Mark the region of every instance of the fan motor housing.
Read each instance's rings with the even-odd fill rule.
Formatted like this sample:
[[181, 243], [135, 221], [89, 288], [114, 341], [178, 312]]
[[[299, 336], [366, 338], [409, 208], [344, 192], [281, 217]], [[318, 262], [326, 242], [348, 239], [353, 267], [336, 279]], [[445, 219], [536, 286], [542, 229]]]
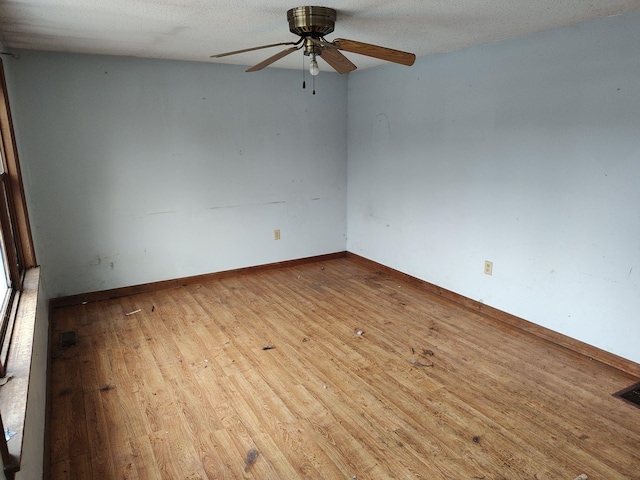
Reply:
[[334, 31], [336, 16], [336, 10], [327, 7], [313, 6], [304, 6], [290, 9], [287, 13], [287, 17], [290, 31], [295, 34], [301, 36], [321, 37]]

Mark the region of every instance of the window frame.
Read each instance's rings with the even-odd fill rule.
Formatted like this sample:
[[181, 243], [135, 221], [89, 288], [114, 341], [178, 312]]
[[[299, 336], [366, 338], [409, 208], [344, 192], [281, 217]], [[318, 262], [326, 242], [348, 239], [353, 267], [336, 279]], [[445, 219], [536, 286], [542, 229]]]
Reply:
[[23, 286], [24, 275], [27, 269], [37, 266], [27, 209], [10, 108], [3, 63], [0, 57], [0, 155], [1, 159], [0, 180], [0, 228], [2, 255], [7, 276], [7, 291], [0, 306], [0, 378], [6, 374], [7, 363], [17, 308]]

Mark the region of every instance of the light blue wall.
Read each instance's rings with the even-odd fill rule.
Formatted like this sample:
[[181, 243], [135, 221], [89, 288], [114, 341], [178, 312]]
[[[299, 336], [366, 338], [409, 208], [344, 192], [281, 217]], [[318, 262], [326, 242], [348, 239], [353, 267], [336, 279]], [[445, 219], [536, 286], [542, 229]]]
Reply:
[[[411, 69], [392, 66], [351, 74], [348, 83], [348, 250], [430, 282], [632, 360], [639, 363], [640, 308], [640, 12], [420, 59]], [[493, 276], [483, 274], [484, 260], [494, 261]]]
[[[346, 249], [346, 77], [326, 73], [317, 78], [315, 97], [303, 89], [300, 71], [271, 69], [248, 75], [239, 67], [200, 63], [21, 51], [21, 59], [13, 63], [12, 104], [38, 259], [52, 297], [100, 290], [342, 251]], [[274, 241], [273, 229], [281, 229], [281, 241]]]

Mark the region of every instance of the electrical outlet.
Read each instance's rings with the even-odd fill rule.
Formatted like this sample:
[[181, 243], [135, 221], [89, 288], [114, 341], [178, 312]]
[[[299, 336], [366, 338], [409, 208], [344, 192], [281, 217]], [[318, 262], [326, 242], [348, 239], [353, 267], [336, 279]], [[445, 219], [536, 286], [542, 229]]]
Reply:
[[485, 261], [484, 268], [484, 273], [488, 275], [492, 275], [493, 262], [489, 261]]
[[274, 232], [274, 240], [280, 240], [280, 231], [279, 229], [275, 229]]

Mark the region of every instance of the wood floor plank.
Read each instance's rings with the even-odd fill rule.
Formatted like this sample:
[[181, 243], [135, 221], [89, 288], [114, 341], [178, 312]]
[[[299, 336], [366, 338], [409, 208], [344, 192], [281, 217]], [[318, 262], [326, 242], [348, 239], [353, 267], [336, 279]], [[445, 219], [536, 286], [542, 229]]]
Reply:
[[83, 454], [78, 456], [72, 457], [56, 463], [52, 463], [50, 471], [50, 475], [52, 479], [61, 480], [90, 480], [92, 477], [91, 459], [89, 454]]
[[[495, 383], [495, 378], [487, 377], [485, 375], [484, 387], [486, 390], [486, 385], [489, 383]], [[510, 395], [512, 399], [514, 393], [515, 395], [515, 391], [506, 391], [504, 396]], [[491, 372], [494, 368], [483, 369], [483, 368], [476, 369], [481, 372], [486, 371]], [[549, 412], [545, 412], [545, 415], [541, 416], [540, 419], [543, 419], [548, 417]], [[510, 413], [513, 415], [517, 415], [520, 410], [516, 411]], [[558, 423], [553, 426], [557, 427]], [[491, 365], [489, 366], [495, 367], [495, 365]], [[476, 393], [480, 394], [483, 392], [478, 392]], [[535, 422], [539, 419], [534, 419]], [[476, 367], [478, 366], [476, 362]], [[499, 396], [498, 394], [494, 396]], [[469, 345], [466, 346], [469, 348]], [[457, 338], [459, 339], [459, 335]]]
[[104, 413], [100, 396], [100, 392], [84, 392], [85, 408], [85, 419], [89, 436], [89, 442], [91, 457], [92, 476], [94, 479], [103, 478], [115, 478], [115, 471], [113, 463], [113, 459], [117, 456], [117, 452], [111, 453], [109, 443], [109, 430], [104, 418]]
[[[509, 394], [513, 394], [516, 392], [514, 391], [508, 391], [505, 393]], [[459, 334], [456, 338], [458, 343], [459, 343], [460, 339], [460, 335]], [[484, 369], [484, 371], [492, 371], [491, 367], [487, 369]], [[492, 381], [496, 379], [494, 378], [489, 378], [488, 381]], [[334, 298], [338, 298], [335, 295], [331, 297]], [[548, 415], [548, 412], [545, 416], [545, 419]], [[503, 354], [502, 350], [501, 352], [501, 356]], [[483, 371], [483, 369], [480, 369], [480, 371]], [[469, 347], [469, 346], [470, 345], [466, 346]], [[495, 370], [495, 368], [492, 369]], [[494, 366], [496, 365], [491, 365]]]
[[[356, 390], [355, 391], [349, 390], [346, 393], [345, 397], [350, 397], [353, 402], [356, 396], [360, 396], [360, 393], [368, 387], [363, 382], [360, 386], [360, 391]], [[319, 377], [321, 376], [327, 378], [337, 378], [336, 372], [332, 370], [321, 373], [317, 376]], [[300, 364], [306, 366], [304, 367], [309, 368], [311, 362], [305, 363], [303, 359], [299, 359]], [[340, 386], [336, 385], [331, 385], [332, 388], [328, 391], [336, 391], [340, 389]], [[455, 471], [457, 475], [461, 475], [463, 468], [461, 467], [457, 467]], [[293, 338], [285, 338], [285, 344], [288, 344], [292, 343]], [[369, 443], [376, 446], [376, 440], [369, 439]], [[250, 300], [249, 304], [254, 304], [259, 303], [255, 299], [251, 301]], [[245, 312], [244, 314], [245, 318], [250, 316], [250, 312]], [[396, 466], [396, 467], [388, 470], [396, 470], [396, 471], [400, 468]], [[262, 319], [266, 321], [269, 315], [264, 315], [266, 316]], [[331, 339], [331, 336], [327, 334], [327, 339]], [[355, 418], [356, 414], [352, 414], [352, 418]], [[350, 409], [342, 409], [347, 411], [348, 414]], [[325, 360], [322, 364], [328, 364]], [[377, 439], [382, 438], [378, 434]], [[336, 420], [340, 422], [341, 418]], [[353, 335], [352, 331], [349, 335]], [[277, 308], [272, 306], [271, 308]], [[449, 472], [452, 474], [454, 472]], [[359, 419], [362, 421], [362, 418]], [[331, 365], [330, 363], [327, 365]], [[344, 403], [344, 401], [340, 403]], [[364, 413], [360, 413], [361, 415]]]
[[135, 466], [138, 477], [141, 480], [154, 480], [164, 478], [158, 462], [156, 461], [154, 451], [151, 444], [151, 440], [149, 435], [144, 435], [139, 437], [129, 439], [133, 462]]
[[[53, 479], [313, 478], [532, 479], [572, 479], [585, 472], [592, 479], [640, 479], [640, 411], [610, 394], [638, 381], [631, 376], [425, 292], [415, 284], [346, 258], [236, 275], [167, 290], [55, 309], [52, 313], [54, 337], [62, 331], [77, 330], [78, 345], [64, 350], [52, 345], [51, 473]], [[251, 447], [259, 450], [257, 461], [245, 470], [244, 458]]]

